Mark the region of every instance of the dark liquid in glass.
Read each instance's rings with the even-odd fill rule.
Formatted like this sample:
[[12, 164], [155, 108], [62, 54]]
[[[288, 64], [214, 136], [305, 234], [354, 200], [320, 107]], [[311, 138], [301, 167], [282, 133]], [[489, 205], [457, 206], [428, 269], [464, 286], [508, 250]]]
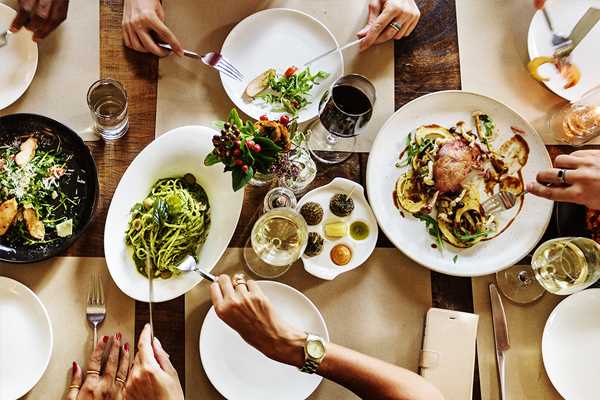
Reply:
[[338, 85], [333, 88], [331, 97], [327, 101], [320, 115], [321, 124], [332, 134], [343, 137], [351, 137], [360, 134], [360, 129], [365, 126], [370, 119], [372, 114], [372, 105], [367, 95], [357, 88], [349, 85]]

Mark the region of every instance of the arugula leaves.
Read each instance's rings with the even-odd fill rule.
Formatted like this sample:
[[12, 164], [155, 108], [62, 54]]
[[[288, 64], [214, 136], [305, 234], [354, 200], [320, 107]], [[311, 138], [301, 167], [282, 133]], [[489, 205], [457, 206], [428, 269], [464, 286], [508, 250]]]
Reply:
[[437, 245], [442, 252], [444, 246], [443, 243], [442, 234], [440, 230], [437, 222], [434, 218], [429, 215], [421, 213], [416, 213], [418, 214], [414, 214], [415, 217], [425, 222], [427, 229], [430, 235], [434, 237]]

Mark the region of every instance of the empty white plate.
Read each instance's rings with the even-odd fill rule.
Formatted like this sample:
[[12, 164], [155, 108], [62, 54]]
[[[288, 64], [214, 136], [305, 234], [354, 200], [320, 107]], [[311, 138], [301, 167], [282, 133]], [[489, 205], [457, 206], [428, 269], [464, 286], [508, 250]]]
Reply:
[[19, 282], [5, 277], [0, 277], [0, 399], [16, 399], [26, 394], [37, 383], [44, 373], [50, 360], [53, 344], [53, 338], [51, 322], [45, 307], [35, 293]]
[[[550, 78], [543, 83], [552, 91], [559, 96], [570, 101], [577, 101], [586, 92], [600, 84], [600, 23], [597, 23], [571, 54], [571, 61], [581, 70], [581, 80], [574, 86], [568, 89], [564, 89], [565, 79], [561, 76], [553, 65], [547, 64], [540, 68], [540, 75]], [[545, 5], [550, 15], [555, 31], [564, 36], [568, 36], [575, 25], [590, 7], [600, 8], [600, 0], [548, 0]], [[530, 24], [528, 35], [528, 48], [530, 59], [540, 56], [552, 56], [554, 49], [551, 42], [552, 35], [541, 11], [537, 11], [534, 15]]]
[[[37, 44], [32, 41], [30, 32], [23, 29], [15, 34], [9, 35], [8, 40], [8, 44], [0, 49], [0, 58], [2, 65], [0, 73], [0, 110], [4, 109], [20, 98], [27, 89], [32, 81], [37, 68], [38, 56], [38, 51]], [[16, 14], [15, 10], [1, 3], [0, 4], [0, 33], [9, 27]]]
[[[243, 94], [249, 82], [266, 70], [273, 68], [282, 74], [289, 66], [296, 66], [302, 70], [305, 63], [314, 57], [338, 46], [338, 42], [328, 28], [316, 19], [307, 14], [292, 9], [268, 9], [254, 14], [246, 18], [234, 27], [225, 40], [221, 52], [227, 59], [241, 71], [245, 79], [240, 82], [221, 74], [222, 83], [227, 94], [234, 104], [247, 115], [255, 119], [265, 114], [271, 119], [278, 119], [281, 113], [271, 111], [271, 106], [259, 100], [251, 102], [243, 99]], [[328, 78], [315, 85], [310, 93], [311, 103], [299, 112], [299, 123], [305, 122], [317, 116], [318, 112], [318, 103], [322, 95], [343, 72], [343, 56], [339, 53], [322, 59], [311, 65], [311, 72], [322, 70], [330, 74]]]
[[[295, 367], [279, 363], [268, 358], [245, 342], [237, 333], [222, 322], [211, 307], [204, 321], [199, 338], [200, 356], [204, 370], [215, 388], [228, 400], [265, 400], [269, 399], [286, 400], [295, 400], [306, 399], [317, 387], [322, 380], [321, 376], [302, 373]], [[278, 315], [292, 325], [304, 331], [319, 335], [328, 341], [329, 335], [323, 318], [314, 304], [305, 296], [294, 288], [277, 282], [267, 281], [259, 281], [258, 283], [265, 294], [271, 301]]]
[[598, 398], [598, 360], [600, 360], [600, 289], [588, 289], [569, 296], [557, 305], [550, 315], [546, 323], [542, 339], [542, 352], [545, 369], [552, 383], [562, 397], [568, 400], [589, 400]]

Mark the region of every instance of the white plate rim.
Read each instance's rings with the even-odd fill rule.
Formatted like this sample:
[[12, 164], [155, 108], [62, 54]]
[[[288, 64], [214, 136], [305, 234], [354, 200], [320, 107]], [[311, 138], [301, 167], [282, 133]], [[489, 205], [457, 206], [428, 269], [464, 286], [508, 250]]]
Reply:
[[[373, 164], [369, 162], [373, 154], [372, 148], [375, 148], [379, 141], [383, 140], [379, 134], [388, 128], [396, 114], [401, 112], [404, 108], [430, 97], [437, 96], [442, 96], [446, 94], [460, 94], [471, 95], [481, 97], [501, 105], [517, 115], [528, 129], [535, 133], [541, 138], [531, 123], [515, 110], [501, 101], [489, 96], [474, 92], [461, 90], [444, 90], [426, 94], [412, 100], [401, 107], [390, 116], [379, 131], [373, 142], [367, 163], [367, 167], [366, 178], [368, 199], [373, 198], [372, 185], [368, 185], [371, 180], [368, 178], [373, 174], [372, 169]], [[507, 265], [503, 265], [496, 268], [494, 272], [488, 271], [484, 271], [475, 274], [469, 273], [461, 273], [461, 271], [448, 271], [431, 264], [426, 264], [420, 261], [417, 257], [402, 250], [395, 239], [391, 237], [384, 227], [375, 209], [373, 210], [380, 228], [386, 236], [392, 243], [399, 250], [413, 261], [433, 271], [447, 275], [461, 277], [475, 277], [487, 275], [497, 272], [506, 268], [521, 260], [523, 256], [512, 261]], [[552, 216], [553, 206], [548, 210], [544, 225], [544, 229], [539, 235], [535, 243], [531, 245], [526, 254], [530, 253], [543, 236], [549, 225]], [[545, 154], [544, 154], [549, 166], [553, 165], [544, 143]]]
[[578, 297], [591, 295], [593, 293], [600, 294], [600, 288], [589, 288], [568, 296], [557, 304], [550, 314], [544, 326], [542, 337], [542, 346], [541, 344], [542, 359], [546, 373], [553, 386], [562, 397], [566, 399], [566, 394], [562, 392], [557, 383], [556, 376], [553, 377], [548, 366], [549, 361], [547, 360], [549, 348], [547, 343], [549, 332], [556, 317], [566, 305], [579, 300]]
[[[326, 334], [324, 338], [326, 342], [330, 342], [330, 333], [322, 314], [313, 302], [304, 294], [295, 288], [289, 285], [277, 281], [263, 280], [256, 281], [262, 289], [262, 285], [279, 287], [288, 290], [295, 295], [303, 299], [303, 300], [315, 313]], [[198, 342], [201, 366], [212, 385], [221, 395], [225, 397], [226, 393], [220, 386], [215, 384], [215, 378], [208, 372], [204, 366], [205, 364], [206, 355], [203, 356], [202, 338], [206, 335], [205, 321], [210, 313], [215, 313], [214, 306], [211, 306], [204, 318], [200, 332]], [[311, 393], [315, 391], [321, 383], [323, 378], [321, 378]]]
[[25, 388], [18, 394], [17, 399], [28, 393], [39, 381], [45, 373], [49, 365], [52, 355], [54, 346], [52, 321], [46, 308], [39, 297], [28, 287], [22, 283], [14, 279], [0, 275], [0, 287], [2, 286], [2, 282], [6, 282], [6, 285], [16, 285], [31, 297], [43, 312], [48, 328], [49, 341], [50, 345], [49, 344], [48, 353], [41, 374], [33, 380], [31, 386]]
[[[316, 23], [324, 29], [334, 42], [336, 47], [339, 47], [339, 43], [336, 37], [330, 29], [325, 24], [315, 17], [305, 12], [295, 9], [284, 7], [278, 7], [261, 10], [246, 17], [235, 25], [228, 34], [223, 43], [221, 49], [221, 53], [224, 55], [230, 45], [231, 37], [243, 24], [251, 22], [254, 19], [265, 14], [279, 12], [288, 12], [297, 14], [307, 18]], [[251, 118], [258, 120], [251, 115], [247, 114], [245, 110], [237, 105], [237, 101], [234, 100], [226, 88], [225, 79], [226, 75], [221, 72], [219, 72], [221, 83], [224, 91], [230, 100], [238, 109]], [[344, 75], [345, 66], [344, 61], [343, 52], [338, 52], [340, 67], [339, 73], [336, 79]], [[313, 116], [307, 117], [302, 119], [298, 118], [298, 123], [301, 124], [315, 120], [318, 116], [318, 112]]]
[[[31, 41], [35, 50], [35, 61], [32, 68], [30, 76], [25, 85], [14, 93], [19, 93], [11, 98], [4, 102], [0, 102], [0, 110], [5, 109], [10, 106], [22, 97], [24, 93], [28, 90], [36, 74], [39, 61], [39, 50], [36, 42]], [[16, 16], [16, 11], [12, 8], [5, 4], [0, 3], [0, 10], [5, 10], [10, 13], [12, 11]]]

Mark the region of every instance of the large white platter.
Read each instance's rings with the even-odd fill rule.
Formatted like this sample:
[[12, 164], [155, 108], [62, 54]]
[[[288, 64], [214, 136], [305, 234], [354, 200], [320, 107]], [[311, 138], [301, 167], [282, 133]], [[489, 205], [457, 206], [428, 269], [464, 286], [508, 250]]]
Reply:
[[[552, 91], [559, 96], [570, 101], [577, 101], [586, 92], [600, 84], [600, 22], [596, 25], [573, 51], [570, 56], [571, 61], [581, 70], [581, 79], [578, 84], [568, 89], [563, 88], [565, 81], [552, 64], [546, 64], [540, 68], [541, 75], [550, 78], [543, 83]], [[568, 36], [576, 24], [590, 7], [600, 8], [600, 0], [548, 0], [545, 5], [551, 17], [555, 30], [563, 36]], [[528, 50], [530, 59], [540, 56], [550, 56], [555, 52], [551, 42], [552, 35], [541, 11], [537, 11], [531, 21], [528, 33]]]
[[547, 320], [542, 338], [542, 352], [545, 369], [552, 383], [563, 398], [570, 400], [586, 400], [598, 398], [598, 360], [600, 356], [600, 289], [587, 289], [568, 297], [556, 306]]
[[[213, 386], [228, 400], [265, 400], [269, 399], [286, 400], [304, 400], [315, 390], [322, 380], [320, 376], [300, 372], [297, 368], [271, 360], [245, 342], [236, 332], [225, 324], [216, 314], [212, 306], [203, 323], [199, 339], [199, 348], [202, 365]], [[258, 283], [265, 294], [271, 301], [278, 315], [294, 327], [320, 336], [329, 342], [329, 335], [324, 319], [314, 304], [300, 292], [285, 284], [269, 281], [259, 281]]]
[[[210, 138], [217, 133], [210, 128], [199, 126], [188, 126], [175, 129], [161, 136], [144, 149], [134, 160], [124, 174], [116, 190], [109, 209], [104, 234], [104, 248], [107, 265], [112, 277], [116, 284], [125, 294], [139, 301], [148, 301], [148, 280], [137, 271], [132, 258], [132, 250], [125, 245], [125, 235], [128, 225], [130, 210], [134, 204], [143, 200], [148, 194], [152, 185], [159, 179], [192, 173], [208, 195], [210, 208], [211, 224], [207, 239], [200, 252], [199, 264], [209, 272], [222, 256], [235, 230], [239, 217], [243, 201], [243, 191], [233, 192], [231, 185], [231, 173], [223, 173], [222, 166], [216, 165], [209, 167], [204, 166], [203, 161], [205, 157], [213, 148]], [[198, 273], [187, 273], [168, 279], [155, 279], [154, 284], [154, 302], [166, 301], [182, 295], [194, 287], [202, 279]]]
[[[399, 169], [395, 166], [401, 151], [405, 148], [407, 135], [419, 126], [433, 123], [449, 127], [463, 120], [472, 128], [471, 112], [478, 110], [489, 113], [502, 135], [493, 143], [497, 146], [512, 136], [511, 125], [525, 131], [524, 137], [530, 149], [529, 159], [523, 170], [523, 175], [526, 182], [534, 180], [537, 172], [542, 169], [551, 167], [551, 161], [543, 142], [532, 126], [515, 111], [496, 100], [478, 94], [460, 91], [443, 91], [423, 96], [408, 103], [391, 116], [385, 124], [374, 141], [368, 162], [366, 181], [369, 200], [382, 230], [395, 246], [415, 261], [435, 271], [456, 276], [479, 276], [493, 273], [508, 267], [519, 261], [532, 250], [541, 238], [551, 218], [553, 203], [527, 194], [522, 210], [507, 230], [491, 240], [480, 243], [469, 249], [459, 249], [445, 243], [444, 253], [431, 247], [433, 239], [427, 232], [424, 223], [404, 211], [404, 218], [395, 206], [393, 196], [396, 181], [408, 168]], [[516, 209], [500, 214], [500, 227], [516, 214]]]
[[[33, 79], [37, 68], [38, 58], [38, 48], [36, 43], [32, 41], [32, 36], [30, 32], [23, 29], [15, 34], [9, 35], [8, 40], [8, 44], [0, 49], [0, 59], [2, 64], [0, 76], [0, 110], [6, 108], [22, 96], [29, 86]], [[0, 3], [0, 33], [8, 28], [16, 15], [16, 11], [6, 5]]]
[[51, 357], [53, 345], [53, 336], [51, 322], [46, 309], [38, 297], [29, 288], [14, 280], [4, 277], [0, 277], [0, 399], [17, 399], [24, 395], [33, 388], [45, 372]]
[[[338, 42], [328, 28], [312, 16], [296, 10], [286, 9], [268, 9], [251, 15], [243, 20], [232, 29], [222, 46], [221, 53], [242, 72], [245, 78], [242, 83], [221, 74], [222, 84], [231, 101], [246, 114], [255, 119], [266, 113], [270, 119], [278, 119], [282, 113], [271, 112], [271, 106], [263, 104], [259, 101], [251, 102], [244, 100], [242, 96], [249, 82], [263, 72], [270, 68], [274, 68], [281, 74], [289, 67], [294, 65], [301, 69], [305, 63], [314, 57], [338, 46]], [[339, 53], [322, 59], [311, 65], [311, 72], [322, 70], [330, 73], [329, 77], [313, 88], [310, 95], [312, 102], [299, 113], [299, 123], [305, 122], [317, 116], [318, 112], [318, 103], [322, 95], [343, 72], [343, 56]]]

